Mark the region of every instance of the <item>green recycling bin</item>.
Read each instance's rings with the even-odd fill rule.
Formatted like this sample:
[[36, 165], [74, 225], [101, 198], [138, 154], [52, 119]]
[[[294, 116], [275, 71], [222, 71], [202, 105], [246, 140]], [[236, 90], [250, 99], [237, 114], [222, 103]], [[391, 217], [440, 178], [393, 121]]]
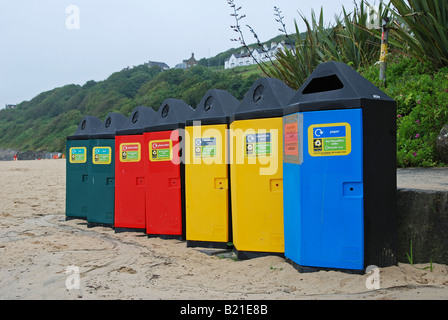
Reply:
[[85, 116], [80, 123], [75, 133], [66, 138], [66, 204], [66, 220], [77, 219], [87, 219], [88, 176], [88, 167], [91, 156], [89, 144], [90, 136], [102, 125], [102, 121], [96, 117], [92, 116]]
[[115, 139], [116, 131], [123, 129], [127, 125], [128, 118], [121, 114], [117, 113], [109, 113], [106, 118], [103, 124], [96, 133], [92, 135], [90, 140], [91, 159], [89, 159], [88, 174], [89, 178], [88, 185], [87, 210], [87, 219], [88, 227], [103, 226], [110, 227], [114, 227], [114, 212], [115, 190]]

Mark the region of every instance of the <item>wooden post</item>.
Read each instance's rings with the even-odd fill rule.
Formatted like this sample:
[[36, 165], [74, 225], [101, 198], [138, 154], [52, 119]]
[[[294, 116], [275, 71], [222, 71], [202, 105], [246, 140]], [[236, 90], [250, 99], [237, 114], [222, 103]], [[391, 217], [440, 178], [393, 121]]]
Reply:
[[387, 25], [389, 19], [386, 17], [382, 19], [382, 33], [381, 46], [380, 67], [380, 80], [385, 87], [386, 85], [386, 76], [387, 64], [386, 59], [387, 61], [388, 47], [388, 41], [389, 31]]

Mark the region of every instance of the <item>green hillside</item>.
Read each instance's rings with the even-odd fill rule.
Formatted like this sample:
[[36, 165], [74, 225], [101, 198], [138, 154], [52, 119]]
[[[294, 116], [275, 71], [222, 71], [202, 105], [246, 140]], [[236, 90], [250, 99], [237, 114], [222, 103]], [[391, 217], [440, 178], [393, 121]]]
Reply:
[[100, 82], [90, 81], [81, 86], [72, 84], [41, 93], [30, 101], [25, 101], [19, 104], [16, 109], [8, 109], [0, 110], [0, 149], [12, 149], [55, 152], [65, 152], [65, 137], [74, 133], [83, 116], [92, 115], [102, 119], [110, 112], [117, 112], [128, 116], [136, 106], [141, 105], [151, 107], [157, 110], [163, 101], [168, 98], [174, 98], [181, 99], [195, 108], [207, 90], [215, 88], [226, 90], [239, 99], [243, 97], [255, 80], [263, 75], [256, 66], [231, 70], [216, 70], [202, 66], [198, 66], [189, 70], [175, 69], [163, 71], [158, 67], [149, 67], [145, 65], [141, 65], [114, 73], [105, 80]]
[[[141, 65], [114, 73], [105, 80], [100, 82], [90, 81], [81, 86], [72, 84], [41, 93], [31, 100], [20, 103], [16, 109], [0, 109], [0, 149], [17, 149], [23, 151], [65, 152], [65, 137], [74, 133], [83, 116], [92, 114], [103, 120], [109, 112], [117, 112], [128, 116], [136, 106], [142, 105], [151, 107], [157, 110], [166, 98], [179, 98], [194, 107], [199, 103], [206, 91], [213, 88], [226, 90], [240, 100], [242, 99], [256, 79], [264, 76], [257, 65], [226, 70], [221, 68], [198, 66], [189, 70], [173, 69], [164, 72], [158, 67], [150, 67]], [[379, 68], [375, 66], [357, 70], [398, 102], [398, 107], [398, 147], [397, 154], [399, 167], [416, 166], [435, 166], [446, 165], [439, 159], [435, 150], [435, 139], [441, 128], [448, 120], [448, 69], [444, 68], [435, 71], [426, 65], [408, 57], [389, 63], [389, 77], [387, 89], [379, 83]]]

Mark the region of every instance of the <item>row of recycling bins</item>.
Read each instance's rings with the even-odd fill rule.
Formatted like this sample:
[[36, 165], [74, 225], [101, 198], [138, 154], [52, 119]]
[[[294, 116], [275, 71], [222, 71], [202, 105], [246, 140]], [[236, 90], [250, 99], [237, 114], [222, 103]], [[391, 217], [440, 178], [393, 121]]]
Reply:
[[67, 138], [67, 172], [66, 217], [87, 219], [88, 226], [113, 226], [116, 231], [137, 230], [152, 236], [175, 237], [185, 240], [189, 247], [227, 248], [232, 245], [240, 259], [267, 254], [282, 254], [300, 270], [333, 269], [360, 271], [370, 265], [383, 266], [396, 265], [396, 105], [393, 100], [347, 65], [335, 62], [320, 64], [297, 93], [278, 79], [264, 78], [256, 80], [241, 102], [224, 90], [209, 90], [195, 109], [176, 99], [166, 99], [156, 113], [151, 107], [136, 107], [129, 117], [111, 112], [104, 121], [92, 116], [84, 117], [75, 133]]

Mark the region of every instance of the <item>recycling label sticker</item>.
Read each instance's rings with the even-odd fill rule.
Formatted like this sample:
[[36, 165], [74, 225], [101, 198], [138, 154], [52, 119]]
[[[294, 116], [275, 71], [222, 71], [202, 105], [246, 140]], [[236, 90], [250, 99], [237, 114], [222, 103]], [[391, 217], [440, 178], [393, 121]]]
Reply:
[[149, 142], [149, 148], [150, 152], [149, 157], [150, 157], [150, 161], [154, 162], [159, 161], [171, 161], [172, 159], [172, 141], [170, 140], [155, 140]]
[[299, 123], [295, 122], [293, 123], [289, 123], [284, 125], [284, 151], [285, 155], [299, 156], [298, 130], [298, 124]]
[[298, 164], [303, 163], [303, 114], [297, 114], [287, 115], [283, 117], [283, 140], [284, 144], [283, 149], [283, 158], [285, 163]]
[[334, 123], [332, 124], [323, 124], [313, 125], [308, 128], [308, 144], [309, 154], [314, 157], [323, 156], [343, 156], [351, 154], [351, 126], [347, 123]]
[[212, 158], [216, 157], [217, 153], [217, 147], [216, 138], [214, 137], [207, 137], [205, 138], [198, 138], [194, 139], [194, 154], [195, 158]]
[[246, 157], [251, 157], [270, 156], [272, 151], [271, 138], [271, 133], [261, 133], [257, 134], [249, 134], [245, 135], [245, 153]]
[[87, 151], [85, 147], [73, 147], [69, 149], [69, 162], [75, 164], [86, 163], [87, 159]]
[[112, 151], [111, 147], [94, 147], [93, 150], [93, 164], [98, 165], [107, 165], [111, 163], [112, 159]]
[[139, 143], [122, 143], [119, 148], [120, 154], [120, 162], [139, 162], [141, 159], [141, 144]]

